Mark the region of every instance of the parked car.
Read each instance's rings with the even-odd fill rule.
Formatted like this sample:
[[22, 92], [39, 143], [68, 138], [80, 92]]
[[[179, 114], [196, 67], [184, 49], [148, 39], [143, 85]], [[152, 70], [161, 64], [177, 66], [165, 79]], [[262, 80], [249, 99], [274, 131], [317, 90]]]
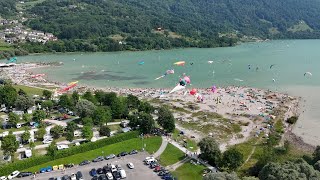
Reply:
[[0, 180], [7, 180], [7, 177], [6, 176], [2, 176], [1, 175]]
[[106, 175], [102, 174], [103, 175], [100, 175], [98, 179], [101, 180], [107, 180], [107, 179]]
[[96, 176], [91, 179], [92, 180], [98, 180], [98, 176], [97, 178]]
[[112, 172], [114, 179], [119, 180], [121, 179], [121, 176], [119, 172], [117, 171], [113, 172]]
[[117, 169], [115, 166], [116, 165], [111, 165], [111, 171], [112, 173], [118, 170]]
[[66, 175], [65, 175], [60, 179], [63, 180], [70, 180], [70, 176]]
[[96, 158], [91, 162], [99, 162], [104, 160], [104, 157], [102, 156], [100, 156]]
[[104, 174], [104, 170], [102, 168], [98, 168], [97, 171], [98, 174]]
[[113, 180], [114, 179], [112, 173], [108, 172], [107, 174], [106, 172], [106, 176], [108, 180]]
[[90, 175], [94, 177], [97, 177], [98, 176], [97, 172], [95, 168], [94, 168], [90, 171]]
[[50, 178], [48, 179], [50, 180], [56, 180], [56, 178], [52, 177]]
[[83, 176], [81, 172], [82, 171], [78, 171], [76, 174], [77, 180], [83, 180]]
[[20, 173], [19, 171], [15, 171], [11, 173], [8, 177], [8, 179], [12, 179], [18, 176]]
[[104, 173], [106, 173], [111, 172], [111, 168], [109, 166], [108, 164], [108, 166], [104, 166], [103, 169]]
[[86, 160], [82, 161], [79, 165], [81, 166], [90, 164], [90, 161], [89, 160]]
[[68, 164], [65, 164], [64, 167], [69, 168], [75, 167], [74, 166], [74, 164], [72, 163]]
[[106, 160], [112, 159], [116, 157], [114, 154], [111, 154], [105, 157]]
[[131, 150], [133, 151], [129, 152], [129, 155], [138, 154], [138, 151], [136, 150]]
[[120, 154], [121, 156], [125, 156], [129, 154], [126, 152], [121, 152]]
[[121, 165], [116, 165], [116, 167], [118, 171], [122, 169]]
[[127, 165], [129, 169], [134, 169], [134, 167], [133, 163], [129, 162]]
[[120, 176], [122, 179], [126, 178], [126, 174], [125, 169], [124, 171], [123, 169], [119, 171], [120, 175]]
[[77, 180], [77, 178], [75, 174], [73, 172], [70, 177], [71, 179], [72, 180]]
[[30, 176], [34, 173], [31, 172], [19, 172], [21, 173], [17, 176], [18, 178]]
[[45, 139], [43, 142], [43, 144], [51, 144], [53, 140], [51, 139]]

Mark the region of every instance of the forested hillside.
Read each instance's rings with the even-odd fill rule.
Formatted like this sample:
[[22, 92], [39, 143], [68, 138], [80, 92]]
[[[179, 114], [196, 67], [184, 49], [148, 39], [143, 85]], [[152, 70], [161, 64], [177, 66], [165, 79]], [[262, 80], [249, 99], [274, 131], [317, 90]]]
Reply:
[[6, 17], [10, 16], [15, 15], [16, 11], [16, 4], [15, 0], [0, 0], [0, 16], [2, 17]]
[[[232, 46], [244, 35], [270, 39], [285, 38], [320, 38], [320, 20], [320, 0], [314, 0], [230, 0], [108, 0], [47, 0], [27, 10], [30, 18], [26, 25], [34, 29], [53, 33], [61, 40], [42, 47], [28, 44], [23, 47], [31, 51], [48, 51], [52, 50], [59, 51], [107, 51], [130, 50], [166, 49], [174, 47], [205, 47]], [[163, 28], [158, 32], [156, 28]]]

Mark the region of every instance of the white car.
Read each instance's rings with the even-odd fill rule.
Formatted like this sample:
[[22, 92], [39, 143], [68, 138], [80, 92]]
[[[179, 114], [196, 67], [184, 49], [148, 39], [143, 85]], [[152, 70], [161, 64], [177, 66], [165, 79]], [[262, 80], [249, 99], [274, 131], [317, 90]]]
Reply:
[[51, 144], [53, 140], [51, 139], [47, 139], [43, 141], [43, 144]]
[[0, 176], [0, 180], [7, 180], [7, 177], [6, 176], [2, 176], [1, 178]]
[[111, 172], [113, 172], [117, 171], [117, 169], [115, 165], [111, 165]]
[[133, 163], [130, 162], [127, 164], [128, 168], [133, 169], [134, 169], [134, 167]]
[[126, 174], [125, 170], [121, 170], [119, 171], [121, 178], [122, 179], [126, 178]]
[[11, 173], [8, 177], [8, 179], [12, 179], [18, 176], [20, 173], [19, 171], [15, 171]]
[[108, 180], [113, 180], [113, 176], [112, 173], [108, 172], [107, 174], [106, 172], [106, 176]]

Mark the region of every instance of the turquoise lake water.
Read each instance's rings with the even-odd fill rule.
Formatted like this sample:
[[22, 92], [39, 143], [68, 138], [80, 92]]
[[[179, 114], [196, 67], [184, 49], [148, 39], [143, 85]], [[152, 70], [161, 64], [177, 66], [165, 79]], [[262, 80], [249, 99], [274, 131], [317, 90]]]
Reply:
[[[53, 67], [35, 70], [40, 73], [46, 73], [48, 79], [67, 83], [77, 80], [83, 85], [88, 85], [102, 87], [110, 86], [125, 87], [174, 87], [182, 73], [186, 73], [191, 79], [192, 86], [197, 87], [209, 87], [213, 85], [221, 86], [230, 85], [238, 85], [262, 88], [266, 88], [277, 91], [288, 92], [293, 95], [301, 96], [307, 101], [305, 105], [306, 113], [302, 114], [295, 131], [309, 142], [314, 144], [319, 141], [320, 131], [320, 115], [317, 111], [320, 107], [320, 70], [320, 40], [280, 40], [258, 43], [246, 43], [234, 47], [206, 49], [195, 49], [197, 48], [154, 51], [136, 52], [89, 53], [81, 53], [59, 54], [27, 56], [18, 58], [18, 62], [37, 62], [35, 61], [48, 62], [54, 61], [65, 63], [60, 67]], [[155, 81], [154, 79], [163, 74], [166, 70], [174, 68], [175, 74], [167, 76], [159, 80]], [[182, 67], [174, 66], [173, 63], [181, 60], [186, 61], [186, 65]], [[304, 76], [304, 72], [311, 72], [312, 76]], [[139, 65], [140, 61], [144, 61], [144, 65]], [[234, 80], [239, 79], [243, 80], [242, 82]], [[213, 64], [207, 63], [213, 60]], [[275, 65], [270, 69], [271, 64]]]

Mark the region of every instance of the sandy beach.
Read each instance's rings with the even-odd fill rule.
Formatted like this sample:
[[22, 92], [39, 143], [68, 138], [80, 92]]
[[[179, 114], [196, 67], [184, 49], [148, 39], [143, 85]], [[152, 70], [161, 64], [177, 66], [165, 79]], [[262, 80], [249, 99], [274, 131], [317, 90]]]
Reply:
[[[277, 118], [272, 111], [280, 106], [286, 108], [285, 119], [295, 115], [299, 115], [300, 111], [298, 107], [299, 102], [299, 98], [288, 96], [290, 95], [255, 88], [231, 86], [227, 87], [217, 87], [216, 91], [212, 93], [211, 88], [197, 89], [197, 92], [202, 95], [204, 101], [199, 101], [193, 96], [190, 93], [192, 86], [187, 87], [184, 91], [180, 91], [170, 94], [169, 93], [171, 89], [139, 88], [122, 88], [112, 87], [98, 88], [86, 86], [76, 86], [71, 92], [75, 90], [80, 92], [100, 90], [108, 92], [115, 92], [121, 95], [133, 94], [140, 98], [164, 104], [170, 105], [173, 109], [174, 114], [177, 120], [177, 127], [184, 130], [188, 136], [192, 136], [197, 141], [208, 134], [214, 136], [221, 137], [221, 149], [225, 149], [229, 145], [237, 144], [246, 141], [249, 137], [257, 136], [261, 133], [268, 137], [270, 129], [274, 128], [268, 122]], [[61, 89], [67, 86], [67, 82], [63, 83], [55, 82], [50, 82], [46, 80], [45, 75], [33, 79], [34, 75], [30, 70], [34, 68], [46, 67], [49, 65], [26, 63], [19, 64], [13, 67], [2, 69], [1, 74], [12, 80], [13, 83], [29, 86], [48, 88], [54, 91]], [[221, 127], [226, 126], [227, 129], [231, 124], [239, 124], [241, 128], [240, 132], [236, 134], [231, 134], [224, 136], [222, 131], [202, 131], [203, 126]], [[200, 124], [194, 128], [186, 128], [188, 124]], [[222, 122], [220, 118], [210, 117], [215, 114], [221, 115], [224, 121]], [[195, 113], [209, 113], [199, 116], [195, 116]], [[286, 131], [291, 131], [286, 124]], [[181, 112], [182, 108], [184, 112]]]

